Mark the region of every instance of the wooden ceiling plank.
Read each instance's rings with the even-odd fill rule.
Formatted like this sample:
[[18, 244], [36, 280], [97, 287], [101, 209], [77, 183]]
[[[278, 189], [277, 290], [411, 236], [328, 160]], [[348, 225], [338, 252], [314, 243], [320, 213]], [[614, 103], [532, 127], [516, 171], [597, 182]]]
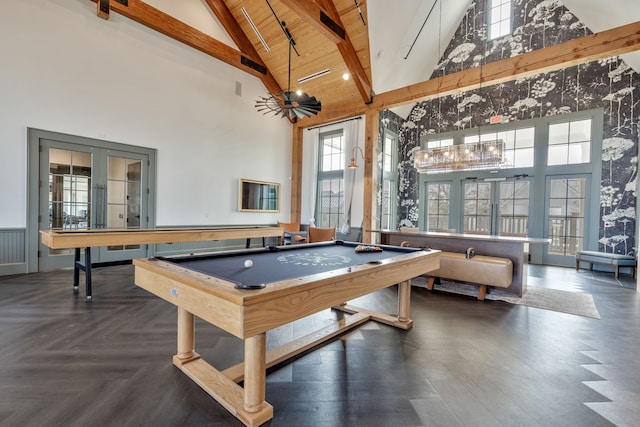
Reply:
[[[334, 16], [324, 10], [313, 1], [305, 0], [279, 0], [285, 5], [335, 44], [337, 44], [344, 41], [344, 36], [341, 35], [340, 32], [344, 33], [344, 27], [335, 21]], [[333, 21], [336, 27], [333, 29], [328, 25], [322, 21], [322, 14], [330, 20], [325, 22]]]
[[408, 103], [413, 103], [440, 96], [448, 95], [515, 80], [519, 78], [553, 71], [640, 50], [640, 21], [636, 22], [516, 56], [426, 81], [376, 95], [372, 103], [367, 105], [359, 105], [355, 103], [349, 103], [336, 107], [329, 111], [323, 111], [316, 116], [308, 118], [295, 125], [302, 127], [310, 127], [363, 114], [370, 110], [381, 110]]
[[[365, 103], [372, 102], [373, 92], [372, 86], [352, 43], [347, 34], [345, 39], [337, 44], [340, 53], [348, 68], [362, 98]], [[319, 4], [325, 9], [340, 26], [344, 27], [338, 11], [335, 6], [332, 0], [319, 0]]]
[[339, 36], [322, 21], [321, 16], [323, 14], [327, 16], [338, 26], [344, 30], [344, 26], [341, 21], [339, 14], [334, 4], [331, 0], [319, 0], [319, 5], [311, 1], [299, 0], [281, 0], [282, 3], [295, 12], [309, 24], [315, 28], [337, 45], [339, 51], [364, 102], [369, 104], [372, 100], [373, 92], [371, 84], [356, 52], [348, 36], [345, 31], [344, 38]]
[[[248, 37], [239, 24], [223, 0], [206, 0], [207, 4], [214, 13], [229, 35], [234, 41], [241, 51], [247, 55], [254, 58], [260, 58], [259, 54]], [[267, 74], [260, 77], [267, 90], [274, 95], [278, 95], [284, 92], [267, 67]]]
[[[140, 24], [148, 27], [189, 46], [261, 79], [266, 75], [258, 69], [266, 69], [260, 58], [247, 55], [186, 24], [159, 10], [139, 0], [128, 0], [128, 7], [116, 2], [110, 2], [110, 9]], [[100, 0], [90, 0], [95, 2]]]

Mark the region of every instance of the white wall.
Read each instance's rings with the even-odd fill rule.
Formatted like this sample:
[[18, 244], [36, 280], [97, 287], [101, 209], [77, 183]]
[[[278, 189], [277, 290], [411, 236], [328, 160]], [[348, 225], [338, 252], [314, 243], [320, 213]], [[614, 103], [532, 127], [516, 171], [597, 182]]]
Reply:
[[[0, 227], [26, 227], [27, 173], [27, 127], [71, 134], [158, 149], [157, 204], [157, 224], [162, 225], [181, 225], [275, 223], [277, 219], [288, 220], [290, 208], [291, 126], [286, 120], [263, 115], [254, 108], [255, 100], [267, 91], [258, 79], [112, 12], [108, 22], [96, 17], [96, 4], [89, 0], [21, 0], [3, 3], [0, 9], [0, 208]], [[280, 214], [237, 212], [238, 182], [239, 177], [282, 183], [282, 204]], [[183, 0], [184, 14], [194, 17], [194, 25], [226, 42], [214, 17], [201, 0]], [[236, 82], [242, 83], [242, 96], [235, 95]], [[161, 7], [166, 0], [148, 2]]]

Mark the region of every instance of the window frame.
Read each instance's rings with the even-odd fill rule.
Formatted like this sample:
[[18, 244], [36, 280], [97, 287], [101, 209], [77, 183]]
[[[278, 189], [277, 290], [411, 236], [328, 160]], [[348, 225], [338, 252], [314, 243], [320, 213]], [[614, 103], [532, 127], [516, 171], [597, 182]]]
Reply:
[[[426, 201], [426, 186], [428, 182], [439, 181], [452, 181], [450, 213], [450, 227], [460, 230], [463, 223], [463, 215], [461, 203], [462, 197], [461, 183], [466, 179], [499, 180], [521, 177], [531, 179], [531, 199], [539, 202], [531, 202], [531, 213], [528, 231], [530, 236], [540, 237], [544, 235], [544, 216], [535, 210], [545, 199], [545, 181], [547, 176], [582, 174], [589, 175], [593, 184], [592, 191], [599, 193], [602, 174], [603, 162], [599, 161], [602, 152], [604, 112], [603, 107], [576, 112], [483, 126], [479, 128], [464, 129], [438, 134], [425, 134], [420, 137], [420, 147], [426, 147], [427, 140], [454, 138], [456, 144], [462, 143], [466, 135], [478, 135], [490, 128], [492, 132], [531, 127], [535, 127], [534, 144], [534, 165], [530, 167], [458, 171], [419, 175], [419, 192], [421, 196], [419, 204], [420, 225], [427, 230]], [[591, 162], [575, 164], [547, 166], [549, 125], [582, 119], [591, 119]], [[590, 224], [597, 224], [600, 217], [600, 197], [591, 197], [586, 215]], [[598, 244], [599, 236], [599, 227], [593, 226], [585, 232], [584, 248], [591, 248]], [[535, 245], [531, 249], [531, 262], [542, 263], [544, 247]]]
[[[387, 129], [384, 129], [382, 141], [381, 159], [382, 157], [381, 172], [382, 178], [380, 182], [381, 186], [381, 191], [379, 225], [382, 228], [395, 229], [398, 223], [397, 216], [397, 205], [398, 183], [397, 179], [398, 161], [398, 134]], [[389, 188], [388, 201], [388, 212], [383, 212], [385, 193], [385, 183], [388, 183]], [[385, 161], [388, 155], [390, 166], [389, 170], [385, 170]], [[386, 151], [386, 140], [391, 141], [391, 146]], [[386, 225], [384, 219], [386, 216], [388, 220]]]
[[[512, 21], [513, 9], [511, 0], [490, 0], [487, 12], [487, 34], [488, 40], [493, 40], [512, 34], [513, 30], [512, 25]], [[509, 12], [506, 18], [504, 14], [507, 8]], [[496, 26], [498, 29], [497, 33], [494, 33]], [[503, 26], [508, 26], [508, 29], [503, 28]]]
[[[318, 135], [318, 164], [316, 180], [316, 206], [314, 218], [316, 227], [331, 227], [335, 226], [336, 230], [340, 229], [345, 216], [344, 185], [344, 170], [347, 154], [345, 150], [344, 130], [341, 128], [324, 132]], [[336, 137], [340, 137], [341, 153], [340, 168], [327, 170], [323, 170], [324, 158], [325, 140]], [[337, 213], [332, 213], [330, 209], [327, 214], [323, 209], [323, 185], [325, 181], [332, 181], [338, 179], [338, 185], [341, 190], [338, 197], [338, 208]], [[323, 220], [323, 215], [329, 215], [328, 223]], [[335, 222], [330, 219], [334, 216], [336, 217]]]

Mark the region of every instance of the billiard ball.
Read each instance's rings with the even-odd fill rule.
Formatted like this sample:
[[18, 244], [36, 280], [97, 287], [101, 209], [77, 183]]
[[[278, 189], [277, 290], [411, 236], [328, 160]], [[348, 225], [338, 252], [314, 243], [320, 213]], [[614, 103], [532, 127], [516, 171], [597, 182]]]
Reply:
[[253, 264], [252, 260], [247, 260], [244, 262], [244, 266], [245, 268], [249, 268], [253, 266]]

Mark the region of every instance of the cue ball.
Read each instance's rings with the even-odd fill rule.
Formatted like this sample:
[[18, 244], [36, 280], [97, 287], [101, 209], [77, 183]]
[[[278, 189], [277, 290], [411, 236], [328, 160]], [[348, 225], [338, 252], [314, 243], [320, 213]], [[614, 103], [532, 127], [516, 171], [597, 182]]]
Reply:
[[252, 260], [247, 260], [244, 262], [244, 266], [245, 268], [249, 268], [253, 266], [253, 264]]

